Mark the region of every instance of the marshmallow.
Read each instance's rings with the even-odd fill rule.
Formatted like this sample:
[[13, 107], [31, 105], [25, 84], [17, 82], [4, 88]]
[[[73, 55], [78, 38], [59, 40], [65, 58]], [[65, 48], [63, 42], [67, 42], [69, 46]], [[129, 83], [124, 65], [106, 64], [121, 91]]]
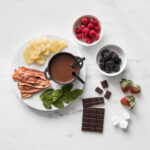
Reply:
[[123, 115], [123, 119], [128, 120], [130, 119], [130, 114], [128, 112], [124, 112]]
[[119, 122], [119, 118], [118, 120], [117, 116], [113, 116], [111, 119], [112, 121], [112, 123], [115, 127]]
[[122, 122], [121, 120], [119, 124], [120, 128], [124, 129], [127, 129], [128, 126], [128, 122], [126, 120], [122, 120]]

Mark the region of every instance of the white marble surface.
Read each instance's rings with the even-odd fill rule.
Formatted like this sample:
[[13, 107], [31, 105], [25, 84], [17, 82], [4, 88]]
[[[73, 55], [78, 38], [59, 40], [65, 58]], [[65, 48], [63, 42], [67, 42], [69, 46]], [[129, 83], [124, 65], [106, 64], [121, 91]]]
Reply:
[[[84, 149], [89, 150], [93, 149], [97, 150], [101, 149], [106, 150], [114, 149], [113, 150], [150, 150], [150, 116], [150, 97], [150, 87], [149, 83], [150, 79], [150, 69], [148, 69], [150, 62], [150, 48], [149, 44], [150, 36], [150, 0], [74, 0], [20, 0], [0, 0], [0, 38], [1, 42], [0, 57], [0, 93], [1, 98], [0, 103], [0, 150], [46, 150], [50, 149], [55, 150], [75, 150]], [[31, 37], [42, 34], [49, 34], [60, 35], [71, 40], [76, 44], [72, 35], [72, 24], [75, 18], [84, 14], [93, 14], [100, 18], [103, 23], [104, 31], [104, 37], [100, 44], [90, 48], [79, 47], [86, 58], [87, 68], [87, 78], [83, 96], [84, 97], [98, 96], [94, 91], [95, 87], [99, 85], [99, 81], [105, 79], [106, 77], [100, 74], [95, 64], [95, 58], [97, 50], [103, 45], [112, 43], [120, 45], [127, 52], [128, 64], [126, 71], [122, 74], [116, 77], [111, 78], [107, 78], [110, 85], [110, 89], [113, 94], [110, 101], [106, 101], [104, 106], [98, 106], [106, 109], [105, 117], [104, 134], [95, 133], [81, 132], [82, 105], [81, 101], [76, 101], [68, 107], [58, 112], [47, 113], [36, 111], [24, 105], [15, 94], [11, 87], [10, 80], [10, 70], [11, 56], [21, 42]], [[137, 104], [134, 110], [130, 111], [131, 119], [129, 123], [129, 129], [125, 131], [113, 127], [111, 123], [111, 117], [114, 115], [120, 116], [126, 109], [119, 103], [120, 98], [124, 96], [119, 87], [119, 82], [122, 77], [126, 77], [134, 80], [134, 82], [140, 84], [142, 87], [142, 95], [137, 97]]]

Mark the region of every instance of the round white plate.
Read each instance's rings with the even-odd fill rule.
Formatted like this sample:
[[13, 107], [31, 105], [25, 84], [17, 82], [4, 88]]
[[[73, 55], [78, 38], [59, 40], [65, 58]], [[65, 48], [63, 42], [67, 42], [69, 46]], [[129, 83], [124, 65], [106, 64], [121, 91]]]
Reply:
[[[28, 65], [24, 62], [23, 55], [22, 53], [24, 48], [28, 45], [29, 41], [33, 40], [34, 39], [29, 39], [31, 40], [27, 41], [20, 46], [15, 53], [12, 60], [11, 66], [11, 70], [12, 74], [14, 73], [14, 69], [20, 67], [18, 66], [22, 66], [43, 71], [46, 67], [50, 58], [52, 57], [52, 55], [48, 58], [46, 63], [44, 65], [40, 65], [36, 64]], [[43, 111], [52, 111], [57, 110], [59, 109], [54, 106], [52, 106], [52, 109], [46, 109], [43, 105], [42, 101], [40, 99], [40, 94], [43, 92], [41, 91], [35, 94], [31, 97], [26, 99], [21, 99], [20, 91], [19, 90], [17, 84], [18, 83], [12, 80], [12, 86], [14, 89], [16, 94], [19, 96], [20, 100], [29, 106], [35, 109]], [[64, 48], [63, 50], [64, 52], [68, 52], [74, 54], [76, 56], [83, 57], [78, 47], [74, 46], [72, 43], [65, 39], [58, 36], [46, 35], [49, 39], [61, 39], [65, 40], [68, 44], [68, 47]], [[85, 62], [84, 60], [84, 64], [80, 72], [80, 76], [85, 82], [86, 76], [86, 67]], [[77, 80], [76, 79], [73, 83], [73, 89], [79, 88], [77, 89], [83, 89], [84, 85]], [[61, 85], [58, 84], [52, 81], [50, 81], [50, 88], [52, 88], [56, 89], [61, 88]], [[67, 105], [69, 104], [65, 104], [65, 108]]]

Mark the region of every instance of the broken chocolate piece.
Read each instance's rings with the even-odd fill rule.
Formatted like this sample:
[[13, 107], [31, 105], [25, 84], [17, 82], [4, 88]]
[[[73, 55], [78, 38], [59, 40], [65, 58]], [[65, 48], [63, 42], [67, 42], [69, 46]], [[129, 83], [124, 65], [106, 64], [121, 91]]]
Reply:
[[104, 96], [106, 99], [109, 99], [111, 95], [111, 92], [107, 90]]
[[83, 111], [82, 126], [82, 131], [92, 131], [99, 132], [103, 132], [104, 116], [105, 109], [101, 108], [90, 108], [88, 109], [84, 109]]
[[105, 81], [101, 81], [101, 84], [103, 88], [107, 88], [108, 87], [108, 83], [107, 80], [103, 80]]
[[104, 91], [100, 88], [98, 87], [94, 90], [100, 94], [104, 93], [102, 92]]
[[104, 104], [104, 98], [102, 97], [94, 97], [92, 98], [86, 98], [82, 99], [84, 109], [85, 108], [87, 108], [91, 106], [100, 104]]

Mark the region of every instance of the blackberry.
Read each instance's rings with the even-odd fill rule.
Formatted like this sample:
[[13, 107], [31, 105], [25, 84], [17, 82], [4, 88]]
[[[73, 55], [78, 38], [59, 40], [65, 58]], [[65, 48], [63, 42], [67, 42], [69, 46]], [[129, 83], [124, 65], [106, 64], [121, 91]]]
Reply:
[[108, 67], [107, 66], [105, 70], [106, 72], [107, 73], [111, 73], [111, 69]]
[[113, 68], [113, 71], [116, 72], [118, 72], [120, 69], [120, 65], [116, 64], [115, 65]]
[[104, 54], [110, 52], [108, 51], [110, 50], [106, 49], [101, 52], [101, 56], [104, 57]]
[[113, 68], [115, 64], [113, 60], [108, 60], [106, 63], [106, 67], [109, 67], [111, 70]]
[[99, 69], [105, 70], [105, 63], [104, 62], [100, 62], [99, 67], [101, 68]]

